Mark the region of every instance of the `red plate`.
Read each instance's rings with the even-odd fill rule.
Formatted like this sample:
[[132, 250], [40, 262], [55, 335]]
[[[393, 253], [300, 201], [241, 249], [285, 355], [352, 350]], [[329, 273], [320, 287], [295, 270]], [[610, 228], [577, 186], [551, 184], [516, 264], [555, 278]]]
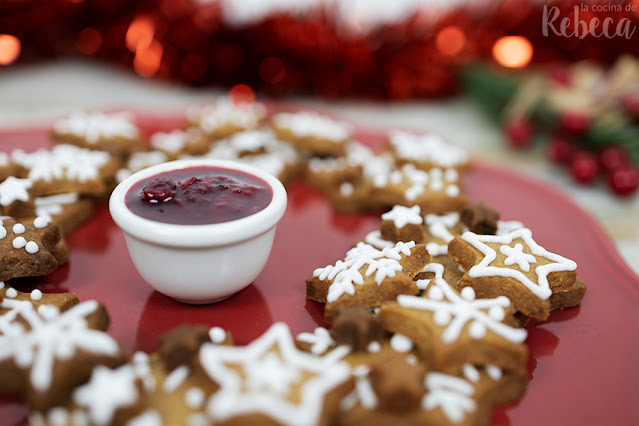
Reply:
[[[533, 230], [536, 241], [546, 248], [576, 261], [579, 275], [589, 286], [581, 307], [553, 312], [547, 322], [528, 325], [531, 383], [521, 401], [496, 411], [492, 423], [499, 425], [585, 425], [600, 424], [639, 425], [639, 279], [623, 262], [610, 239], [593, 219], [558, 192], [521, 176], [479, 163], [465, 180], [471, 200], [485, 202], [502, 213], [502, 219], [519, 219]], [[99, 207], [91, 220], [68, 236], [71, 263], [46, 277], [21, 280], [19, 289], [27, 291], [36, 287], [48, 292], [76, 291], [81, 300], [96, 299], [105, 303], [112, 319], [110, 333], [130, 350], [155, 351], [158, 336], [184, 322], [223, 327], [231, 331], [240, 345], [262, 334], [274, 321], [286, 321], [294, 334], [310, 330], [322, 323], [323, 307], [305, 299], [305, 280], [315, 268], [331, 264], [342, 257], [352, 242], [380, 225], [379, 215], [346, 215], [333, 213], [326, 200], [301, 182], [289, 186], [289, 207], [279, 226], [272, 253], [266, 268], [253, 284], [227, 301], [207, 306], [184, 305], [151, 290], [138, 275], [129, 258], [122, 234], [112, 221], [105, 205]], [[0, 151], [9, 151], [19, 147], [28, 150], [49, 145], [46, 127], [0, 132]], [[182, 125], [181, 114], [166, 116], [139, 114], [138, 122], [146, 131], [167, 130]], [[0, 417], [5, 424], [19, 424], [25, 419], [26, 409], [12, 400], [0, 400]], [[381, 144], [382, 133], [359, 131], [359, 139], [374, 146]]]

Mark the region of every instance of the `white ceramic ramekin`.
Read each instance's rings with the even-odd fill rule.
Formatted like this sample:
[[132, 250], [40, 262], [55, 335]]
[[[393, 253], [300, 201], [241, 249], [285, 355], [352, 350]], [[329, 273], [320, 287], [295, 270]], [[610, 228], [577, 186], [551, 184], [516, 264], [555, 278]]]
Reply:
[[[110, 197], [109, 207], [112, 218], [123, 231], [131, 258], [136, 268], [144, 280], [157, 291], [184, 303], [197, 304], [213, 303], [227, 298], [252, 283], [265, 266], [271, 250], [277, 224], [284, 214], [287, 203], [287, 194], [281, 182], [273, 176], [254, 167], [232, 161], [208, 160], [181, 160], [164, 163], [144, 169], [128, 177], [117, 186]], [[125, 195], [134, 184], [158, 174], [175, 170], [199, 166], [209, 166], [241, 171], [261, 178], [272, 188], [273, 196], [268, 206], [259, 212], [243, 218], [227, 222], [203, 225], [186, 225], [168, 224], [146, 219], [131, 212], [125, 204]]]

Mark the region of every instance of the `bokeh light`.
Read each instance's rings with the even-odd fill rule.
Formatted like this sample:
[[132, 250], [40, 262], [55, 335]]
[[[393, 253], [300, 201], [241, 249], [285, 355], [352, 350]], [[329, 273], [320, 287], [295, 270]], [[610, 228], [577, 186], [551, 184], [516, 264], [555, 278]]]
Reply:
[[153, 22], [149, 17], [143, 16], [137, 16], [131, 23], [126, 33], [125, 40], [126, 46], [131, 52], [135, 52], [139, 49], [143, 49], [149, 46], [153, 41], [155, 30], [155, 26]]
[[21, 49], [21, 45], [20, 40], [16, 37], [12, 35], [6, 34], [0, 34], [0, 65], [8, 65], [14, 62], [18, 57], [20, 53]]
[[283, 63], [279, 58], [275, 57], [267, 57], [260, 63], [259, 70], [260, 78], [267, 83], [272, 84], [278, 84], [284, 79], [285, 75], [285, 67]]
[[161, 61], [163, 50], [161, 43], [156, 40], [153, 40], [145, 47], [138, 46], [133, 63], [134, 70], [142, 77], [152, 77], [158, 71]]
[[97, 53], [100, 49], [103, 42], [103, 38], [100, 32], [93, 28], [89, 27], [79, 32], [76, 38], [76, 46], [78, 50], [82, 53], [86, 55], [93, 55]]
[[533, 52], [533, 47], [529, 40], [521, 36], [504, 36], [497, 40], [493, 46], [492, 52], [495, 59], [501, 65], [512, 68], [518, 68], [523, 67], [529, 64], [532, 58]]
[[248, 108], [255, 103], [255, 94], [252, 88], [245, 84], [237, 84], [230, 89], [228, 96], [232, 103], [236, 106], [240, 108]]
[[458, 26], [448, 26], [441, 29], [437, 34], [435, 42], [438, 50], [447, 55], [454, 56], [461, 52], [466, 42], [466, 38], [464, 33]]

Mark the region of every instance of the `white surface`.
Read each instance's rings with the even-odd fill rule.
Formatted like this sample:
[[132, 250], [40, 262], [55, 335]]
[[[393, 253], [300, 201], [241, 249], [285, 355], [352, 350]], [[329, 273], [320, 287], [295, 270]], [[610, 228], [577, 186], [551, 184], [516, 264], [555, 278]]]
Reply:
[[[331, 102], [302, 98], [294, 101], [314, 107], [322, 108], [331, 113], [370, 127], [397, 127], [419, 130], [437, 130], [454, 142], [466, 148], [483, 161], [499, 165], [549, 183], [565, 193], [584, 209], [597, 218], [616, 243], [622, 255], [633, 269], [639, 273], [639, 195], [629, 199], [616, 198], [603, 188], [578, 186], [572, 183], [568, 174], [549, 163], [541, 150], [519, 152], [505, 149], [497, 130], [482, 118], [476, 108], [464, 99], [395, 103], [375, 103], [355, 101]], [[202, 102], [221, 92], [210, 89], [191, 88], [165, 83], [143, 80], [127, 70], [118, 69], [110, 65], [82, 62], [61, 62], [10, 68], [6, 70], [0, 69], [0, 127], [13, 127], [50, 119], [79, 110], [115, 107], [141, 107], [156, 110], [175, 110], [195, 102]]]

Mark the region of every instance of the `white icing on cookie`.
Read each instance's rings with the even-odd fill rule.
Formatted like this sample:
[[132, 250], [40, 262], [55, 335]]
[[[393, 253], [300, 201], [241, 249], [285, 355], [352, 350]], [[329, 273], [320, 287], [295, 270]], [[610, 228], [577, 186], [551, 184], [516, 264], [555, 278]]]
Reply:
[[[65, 193], [44, 197], [38, 197], [34, 199], [35, 212], [38, 217], [34, 221], [34, 225], [38, 228], [46, 227], [47, 223], [53, 221], [52, 216], [63, 214], [64, 206], [75, 203], [79, 200], [79, 194], [75, 193]], [[36, 225], [36, 220], [38, 223], [40, 226]], [[43, 219], [46, 222], [42, 222]]]
[[398, 333], [396, 333], [391, 337], [390, 342], [391, 348], [397, 352], [404, 353], [411, 351], [413, 349], [414, 345], [413, 341], [407, 337]]
[[223, 328], [219, 327], [212, 327], [208, 332], [209, 337], [214, 344], [219, 344], [223, 343], [226, 339], [227, 335], [225, 330]]
[[444, 255], [448, 253], [448, 243], [454, 239], [454, 235], [449, 231], [451, 229], [459, 224], [460, 216], [458, 212], [453, 212], [441, 215], [429, 214], [425, 216], [424, 221], [427, 227], [428, 233], [433, 237], [441, 239], [446, 244], [438, 244], [434, 242], [427, 243], [426, 247], [429, 253], [432, 256]]
[[255, 103], [251, 105], [236, 105], [226, 98], [221, 98], [209, 105], [189, 107], [186, 111], [186, 118], [192, 123], [196, 124], [204, 131], [208, 133], [213, 133], [227, 126], [239, 127], [245, 129], [255, 128], [260, 123], [266, 112], [264, 105], [259, 103]]
[[200, 409], [203, 405], [205, 401], [205, 395], [202, 389], [198, 387], [191, 387], [186, 391], [184, 396], [186, 405], [190, 408], [195, 409]]
[[420, 206], [407, 207], [399, 205], [395, 205], [391, 210], [381, 215], [382, 220], [387, 221], [392, 221], [397, 229], [402, 228], [408, 224], [419, 225], [423, 223]]
[[[295, 347], [287, 325], [283, 323], [275, 323], [260, 337], [243, 347], [220, 346], [205, 344], [200, 348], [199, 361], [207, 375], [222, 387], [210, 397], [206, 405], [207, 414], [215, 421], [223, 421], [242, 414], [259, 412], [285, 425], [312, 425], [318, 422], [322, 413], [325, 395], [337, 386], [350, 378], [350, 367], [345, 363], [319, 357], [300, 351]], [[299, 400], [295, 402], [288, 399], [292, 389], [301, 386]], [[240, 368], [241, 374], [233, 368]]]
[[42, 300], [43, 295], [40, 289], [35, 289], [34, 290], [30, 292], [30, 299], [34, 301], [38, 301]]
[[[322, 280], [333, 280], [328, 290], [327, 301], [334, 302], [344, 294], [354, 295], [355, 291], [355, 284], [360, 285], [364, 284], [364, 276], [372, 276], [379, 286], [386, 277], [394, 277], [403, 268], [399, 262], [401, 258], [400, 253], [408, 257], [411, 253], [411, 248], [415, 247], [415, 242], [399, 242], [393, 247], [379, 250], [363, 242], [358, 243], [356, 247], [349, 250], [344, 261], [339, 261], [334, 265], [329, 265], [323, 268], [317, 268], [312, 275]], [[368, 266], [365, 270], [363, 276], [359, 269]]]
[[17, 291], [13, 288], [8, 288], [5, 293], [5, 296], [12, 299], [17, 297], [18, 295]]
[[465, 380], [458, 377], [452, 376], [437, 372], [431, 372], [426, 375], [425, 381], [425, 385], [427, 392], [422, 401], [422, 408], [428, 411], [440, 408], [447, 418], [454, 423], [459, 423], [463, 421], [467, 413], [475, 411], [477, 407], [476, 403], [472, 398], [475, 391], [474, 386]]
[[437, 263], [431, 263], [423, 270], [435, 273], [435, 277], [431, 282], [431, 286], [436, 286], [427, 292], [427, 297], [420, 297], [404, 295], [398, 296], [397, 300], [400, 305], [406, 308], [422, 310], [433, 312], [433, 318], [436, 324], [445, 328], [441, 335], [441, 340], [445, 343], [452, 343], [459, 338], [464, 328], [468, 325], [468, 334], [475, 339], [481, 339], [488, 329], [509, 341], [516, 343], [524, 342], [527, 334], [525, 329], [514, 328], [502, 323], [504, 316], [504, 310], [510, 306], [510, 300], [504, 296], [491, 299], [475, 299], [475, 294], [471, 287], [465, 287], [460, 296], [443, 278], [444, 266]]
[[84, 149], [73, 145], [57, 145], [50, 150], [41, 149], [32, 153], [25, 153], [20, 150], [13, 151], [13, 158], [15, 162], [29, 169], [29, 179], [35, 182], [41, 180], [49, 182], [55, 179], [64, 179], [75, 180], [82, 183], [94, 179], [100, 179], [99, 170], [110, 161], [111, 157], [109, 153], [100, 151]]
[[189, 138], [189, 133], [180, 129], [176, 129], [169, 132], [157, 132], [151, 135], [150, 140], [150, 144], [154, 149], [164, 151], [173, 154], [177, 153], [183, 150]]
[[203, 156], [207, 158], [219, 159], [237, 161], [254, 166], [275, 176], [277, 176], [283, 172], [287, 166], [295, 164], [299, 161], [300, 155], [293, 147], [288, 144], [277, 139], [271, 131], [263, 130], [253, 130], [234, 134], [227, 138], [217, 141], [208, 153]]
[[27, 231], [24, 225], [20, 223], [17, 223], [13, 226], [12, 230], [14, 234], [21, 234]]
[[347, 140], [350, 136], [351, 125], [345, 123], [336, 121], [330, 118], [314, 113], [300, 112], [298, 113], [280, 113], [274, 116], [273, 122], [276, 127], [289, 130], [293, 134], [298, 137], [314, 137], [329, 140], [335, 142], [341, 142]]
[[5, 207], [10, 205], [16, 201], [21, 201], [25, 202], [29, 201], [30, 197], [28, 190], [32, 187], [33, 183], [31, 179], [21, 179], [11, 176], [10, 176], [0, 183], [0, 205]]
[[54, 123], [53, 128], [54, 132], [61, 134], [69, 134], [83, 139], [92, 144], [106, 139], [123, 138], [136, 139], [139, 135], [139, 130], [132, 120], [131, 114], [125, 112], [123, 113], [107, 114], [99, 112], [90, 113], [86, 112], [79, 112], [71, 115]]
[[370, 368], [364, 364], [353, 368], [353, 375], [355, 378], [355, 387], [354, 391], [343, 399], [340, 405], [343, 411], [348, 411], [355, 407], [358, 402], [366, 409], [371, 410], [377, 407], [378, 403], [377, 397], [369, 378]]
[[99, 365], [93, 368], [91, 377], [88, 383], [77, 388], [73, 393], [73, 402], [86, 409], [91, 424], [100, 425], [110, 425], [118, 409], [134, 405], [140, 396], [136, 383], [137, 377], [133, 368], [129, 363], [114, 369]]
[[[41, 305], [36, 313], [30, 301], [6, 299], [0, 303], [0, 307], [6, 308], [10, 310], [0, 317], [0, 361], [12, 359], [18, 367], [29, 370], [29, 379], [34, 389], [44, 393], [51, 384], [54, 366], [57, 359], [66, 360], [74, 356], [76, 349], [107, 356], [115, 356], [120, 351], [117, 342], [104, 332], [88, 328], [86, 318], [97, 310], [99, 305], [96, 301], [83, 302], [62, 313], [54, 305]], [[14, 321], [18, 316], [25, 321], [29, 328], [28, 330]], [[55, 339], [49, 338], [56, 335]]]
[[[527, 228], [520, 228], [506, 234], [500, 235], [480, 235], [470, 232], [465, 232], [461, 237], [481, 252], [484, 256], [480, 263], [470, 268], [468, 275], [474, 278], [496, 276], [512, 278], [520, 282], [534, 294], [541, 299], [548, 299], [552, 294], [547, 277], [551, 272], [570, 271], [576, 270], [577, 266], [575, 262], [556, 254], [549, 252], [535, 242], [532, 237], [532, 231]], [[548, 259], [551, 263], [538, 266], [534, 270], [538, 282], [534, 282], [523, 273], [530, 270], [531, 259], [536, 256]], [[502, 254], [506, 253], [506, 267], [490, 266], [497, 256], [496, 250], [487, 245], [489, 243], [501, 244], [499, 249]], [[517, 244], [513, 247], [509, 246], [515, 241], [521, 239], [525, 245]], [[522, 253], [525, 247], [530, 253]], [[508, 267], [517, 264], [518, 268]]]
[[463, 149], [447, 142], [440, 135], [433, 133], [425, 133], [421, 135], [416, 135], [401, 131], [396, 130], [389, 133], [389, 142], [399, 158], [410, 161], [423, 162], [429, 162], [436, 166], [449, 168], [462, 166], [467, 164], [469, 157], [468, 153]]
[[313, 333], [303, 332], [298, 335], [297, 338], [298, 341], [306, 343], [311, 344], [310, 352], [316, 355], [321, 355], [325, 353], [328, 349], [335, 345], [335, 342], [332, 338], [328, 330], [323, 327], [316, 327]]
[[166, 378], [162, 386], [162, 390], [166, 393], [170, 393], [174, 392], [177, 388], [181, 386], [191, 373], [189, 367], [185, 365], [177, 366], [173, 371], [172, 370]]
[[383, 239], [381, 235], [381, 230], [374, 230], [367, 234], [364, 239], [365, 243], [370, 245], [377, 249], [381, 249], [394, 247], [395, 243], [388, 240]]

